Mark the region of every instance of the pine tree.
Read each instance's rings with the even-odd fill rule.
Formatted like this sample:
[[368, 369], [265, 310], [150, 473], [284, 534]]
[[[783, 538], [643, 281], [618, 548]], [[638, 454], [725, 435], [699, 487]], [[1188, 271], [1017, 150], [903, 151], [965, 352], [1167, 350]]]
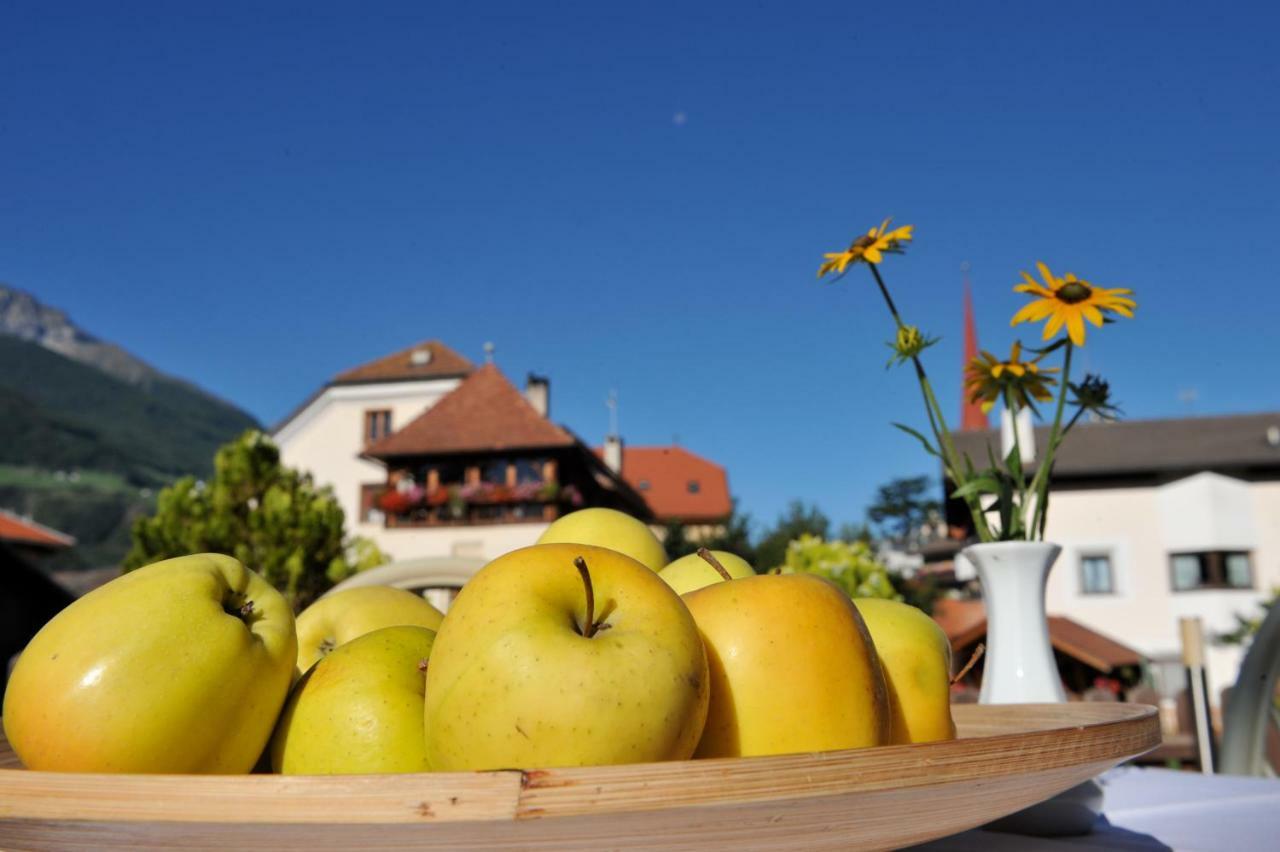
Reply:
[[[273, 584], [298, 612], [335, 583], [363, 568], [385, 561], [385, 556], [362, 541], [347, 542], [344, 535], [344, 513], [328, 487], [316, 487], [310, 476], [283, 466], [276, 446], [265, 434], [252, 429], [217, 450], [214, 476], [208, 483], [186, 476], [160, 492], [154, 516], [139, 518], [132, 528], [133, 545], [123, 564], [126, 571], [168, 558], [200, 552], [216, 552], [232, 555]], [[348, 558], [348, 552], [359, 553], [358, 565]]]

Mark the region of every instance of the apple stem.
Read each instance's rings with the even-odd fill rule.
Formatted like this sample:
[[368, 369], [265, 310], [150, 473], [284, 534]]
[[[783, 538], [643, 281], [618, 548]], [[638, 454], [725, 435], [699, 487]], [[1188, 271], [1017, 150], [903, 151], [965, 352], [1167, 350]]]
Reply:
[[594, 621], [594, 596], [592, 584], [586, 561], [579, 555], [574, 560], [574, 564], [578, 570], [585, 588], [586, 604], [586, 617], [582, 633], [585, 638], [589, 638], [594, 635], [596, 628]]
[[983, 643], [979, 643], [962, 669], [951, 678], [950, 683], [954, 684], [958, 682], [967, 674], [983, 655], [986, 647]]
[[721, 576], [726, 581], [730, 581], [732, 577], [715, 556], [705, 547], [700, 547], [697, 552], [697, 555], [712, 566]]

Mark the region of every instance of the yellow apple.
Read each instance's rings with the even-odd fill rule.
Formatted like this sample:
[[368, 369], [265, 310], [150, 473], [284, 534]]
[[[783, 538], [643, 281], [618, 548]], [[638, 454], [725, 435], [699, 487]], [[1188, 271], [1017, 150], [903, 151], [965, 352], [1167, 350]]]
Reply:
[[[713, 566], [697, 552], [675, 560], [661, 570], [658, 575], [679, 594], [684, 594], [715, 583], [723, 582], [723, 578]], [[743, 559], [729, 551], [708, 551], [734, 579], [755, 576], [755, 570]]]
[[707, 661], [694, 621], [681, 600], [652, 570], [618, 551], [580, 544], [545, 544], [516, 550], [489, 563], [463, 587], [441, 625], [428, 670], [425, 721], [428, 759], [433, 770], [468, 770], [609, 764], [684, 759], [692, 755], [705, 719], [708, 697]]
[[875, 648], [852, 601], [835, 584], [811, 574], [754, 576], [714, 584], [684, 595], [706, 645], [711, 677], [711, 700], [706, 724], [695, 757], [729, 757], [817, 751], [880, 745], [887, 740], [889, 715], [886, 691]]
[[890, 744], [902, 744], [954, 739], [956, 732], [950, 709], [951, 648], [945, 632], [933, 619], [916, 607], [890, 600], [861, 598], [854, 601], [874, 642], [885, 677], [889, 699], [891, 719]]
[[314, 665], [293, 688], [271, 742], [271, 760], [274, 771], [286, 774], [349, 774], [427, 771], [423, 723], [426, 668], [435, 636], [434, 631], [418, 626], [395, 626], [375, 630], [343, 644]]
[[590, 508], [570, 513], [554, 521], [538, 540], [537, 544], [560, 543], [585, 544], [608, 548], [626, 554], [657, 572], [667, 564], [666, 554], [662, 544], [647, 525], [635, 518], [617, 510], [602, 508]]
[[436, 630], [445, 616], [420, 596], [409, 591], [387, 586], [368, 586], [348, 589], [321, 597], [297, 617], [298, 656], [297, 677], [317, 661], [337, 647], [367, 633], [384, 627], [410, 625]]
[[87, 594], [59, 613], [32, 639], [18, 661], [5, 694], [3, 720], [8, 740], [28, 769], [84, 772], [247, 773], [262, 753], [288, 691], [297, 654], [292, 612], [282, 595], [237, 560], [221, 554], [199, 554], [159, 562], [128, 573]]

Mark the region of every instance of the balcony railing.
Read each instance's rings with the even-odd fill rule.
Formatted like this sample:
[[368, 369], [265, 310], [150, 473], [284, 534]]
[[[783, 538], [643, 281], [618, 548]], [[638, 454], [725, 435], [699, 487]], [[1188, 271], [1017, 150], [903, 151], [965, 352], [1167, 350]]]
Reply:
[[378, 497], [376, 503], [384, 514], [386, 528], [444, 527], [520, 523], [546, 522], [555, 520], [566, 507], [572, 508], [582, 504], [580, 493], [571, 485], [562, 487], [555, 483], [525, 483], [509, 486], [481, 482], [466, 485], [444, 486], [428, 491], [417, 485], [401, 486], [387, 490]]

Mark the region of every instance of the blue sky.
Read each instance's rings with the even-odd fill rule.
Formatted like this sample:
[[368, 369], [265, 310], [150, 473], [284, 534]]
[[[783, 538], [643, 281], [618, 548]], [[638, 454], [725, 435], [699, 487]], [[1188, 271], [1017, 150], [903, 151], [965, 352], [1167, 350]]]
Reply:
[[887, 214], [917, 226], [917, 243], [883, 269], [906, 317], [945, 339], [926, 356], [948, 413], [959, 413], [962, 260], [970, 262], [982, 346], [1007, 352], [1017, 273], [1039, 259], [1104, 285], [1134, 288], [1139, 317], [1090, 336], [1083, 363], [1106, 375], [1131, 418], [1280, 409], [1277, 269], [1280, 265], [1280, 69], [1273, 44], [1280, 20], [1275, 4], [1225, 4], [1188, 16], [1163, 3], [668, 4], [100, 3], [14, 2], [0, 10], [0, 278], [68, 311], [83, 326], [274, 421], [335, 372], [425, 338], [440, 338], [477, 361], [487, 340], [513, 380], [534, 369], [552, 376], [553, 416], [593, 442], [607, 430], [606, 393], [618, 389], [623, 436], [633, 444], [679, 442], [726, 465], [743, 509], [768, 522], [794, 497], [816, 502], [837, 521], [856, 520], [879, 482], [932, 468], [890, 421], [924, 422], [910, 374], [883, 370], [891, 328], [865, 269], [830, 287], [813, 280], [818, 261]]

